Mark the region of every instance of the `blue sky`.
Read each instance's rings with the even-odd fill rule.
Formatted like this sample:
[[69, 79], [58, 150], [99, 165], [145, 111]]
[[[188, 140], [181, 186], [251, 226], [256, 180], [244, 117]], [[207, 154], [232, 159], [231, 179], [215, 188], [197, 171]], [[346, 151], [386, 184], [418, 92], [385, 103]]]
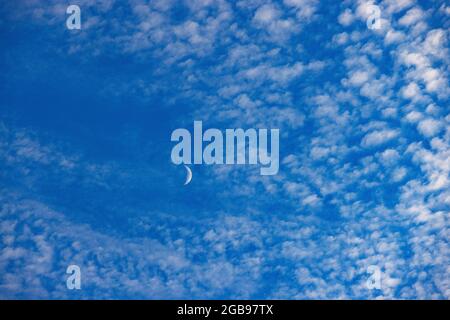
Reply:
[[[0, 298], [73, 299], [83, 298], [218, 299], [448, 299], [450, 295], [449, 259], [450, 165], [449, 63], [448, 38], [450, 7], [442, 1], [390, 0], [378, 1], [258, 0], [236, 1], [109, 0], [57, 1], [19, 0], [0, 3]], [[194, 120], [202, 120], [204, 128], [280, 128], [280, 170], [276, 176], [260, 176], [258, 167], [246, 165], [192, 165], [193, 181], [184, 187], [185, 168], [171, 164], [171, 132], [178, 128], [192, 129]], [[67, 290], [65, 268], [73, 263], [81, 267], [82, 290]], [[66, 7], [76, 3], [81, 9], [82, 30], [66, 29]], [[373, 2], [381, 9], [381, 29], [368, 29], [366, 8]], [[381, 289], [370, 290], [365, 286], [371, 264], [381, 269]]]

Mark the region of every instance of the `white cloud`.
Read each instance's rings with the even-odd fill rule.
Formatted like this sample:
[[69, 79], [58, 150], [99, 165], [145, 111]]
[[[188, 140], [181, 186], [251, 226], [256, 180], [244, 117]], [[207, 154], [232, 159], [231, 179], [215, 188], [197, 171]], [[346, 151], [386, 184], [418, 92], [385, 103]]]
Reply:
[[385, 43], [388, 45], [390, 45], [394, 43], [398, 43], [404, 40], [405, 36], [402, 32], [393, 30], [394, 29], [389, 29], [385, 36]]
[[428, 118], [419, 122], [417, 127], [420, 133], [427, 137], [432, 137], [434, 136], [442, 130], [443, 126], [441, 122], [430, 118]]
[[384, 165], [390, 166], [396, 163], [400, 158], [400, 156], [396, 149], [387, 149], [380, 154], [380, 158]]
[[406, 99], [415, 100], [419, 98], [420, 98], [421, 94], [419, 86], [415, 83], [413, 82], [402, 88], [402, 96]]
[[416, 111], [411, 111], [406, 115], [405, 119], [410, 122], [413, 123], [417, 122], [423, 118], [423, 116], [420, 112]]
[[317, 9], [318, 3], [319, 5], [319, 0], [283, 0], [284, 4], [287, 6], [291, 7], [295, 7], [297, 11], [296, 13], [297, 17], [300, 21], [303, 21], [311, 19], [315, 13]]
[[338, 20], [340, 24], [344, 26], [348, 26], [354, 21], [354, 17], [351, 10], [350, 9], [346, 9], [338, 16]]
[[406, 14], [399, 20], [399, 24], [403, 26], [411, 26], [411, 25], [416, 23], [424, 18], [424, 13], [420, 8], [416, 7], [414, 7], [406, 12]]
[[388, 129], [385, 129], [381, 130], [377, 130], [369, 133], [364, 136], [361, 143], [362, 146], [367, 148], [377, 146], [385, 143], [395, 138], [399, 135], [399, 131], [397, 130]]
[[279, 18], [280, 14], [279, 10], [273, 5], [271, 4], [266, 4], [260, 7], [259, 7], [255, 13], [253, 20], [257, 23], [261, 23], [266, 24], [270, 23]]
[[350, 74], [348, 81], [351, 85], [357, 86], [361, 86], [363, 83], [367, 82], [370, 76], [370, 75], [368, 72], [364, 71], [357, 71], [355, 72]]
[[400, 168], [396, 168], [392, 173], [392, 181], [397, 182], [398, 182], [402, 181], [404, 177], [405, 177], [407, 173], [407, 169], [404, 167], [398, 167]]

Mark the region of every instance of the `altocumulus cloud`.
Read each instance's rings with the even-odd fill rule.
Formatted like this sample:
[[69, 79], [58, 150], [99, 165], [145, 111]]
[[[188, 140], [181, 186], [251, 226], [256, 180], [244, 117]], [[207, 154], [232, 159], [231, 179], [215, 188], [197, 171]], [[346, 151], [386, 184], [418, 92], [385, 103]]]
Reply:
[[[0, 294], [2, 298], [409, 298], [450, 298], [448, 232], [450, 151], [448, 65], [448, 17], [450, 9], [444, 1], [386, 0], [378, 2], [383, 18], [380, 30], [366, 29], [368, 1], [195, 1], [84, 1], [78, 1], [82, 11], [82, 31], [69, 33], [64, 27], [65, 8], [59, 1], [7, 3], [0, 5], [8, 38], [23, 37], [28, 44], [4, 45], [2, 81], [9, 90], [2, 90], [0, 141], [1, 212]], [[178, 190], [175, 169], [168, 166], [171, 129], [192, 124], [193, 119], [215, 128], [280, 128], [280, 171], [275, 177], [261, 177], [255, 168], [226, 166], [193, 168], [195, 177], [188, 189]], [[68, 264], [78, 264], [82, 271], [82, 290], [71, 292], [65, 288], [65, 271]], [[76, 108], [61, 105], [62, 97], [45, 93], [74, 91], [87, 96]], [[370, 264], [382, 270], [381, 290], [368, 290], [365, 285]], [[37, 104], [47, 112], [47, 120], [33, 113]], [[18, 98], [24, 93], [38, 102]], [[104, 104], [86, 103], [95, 98]]]

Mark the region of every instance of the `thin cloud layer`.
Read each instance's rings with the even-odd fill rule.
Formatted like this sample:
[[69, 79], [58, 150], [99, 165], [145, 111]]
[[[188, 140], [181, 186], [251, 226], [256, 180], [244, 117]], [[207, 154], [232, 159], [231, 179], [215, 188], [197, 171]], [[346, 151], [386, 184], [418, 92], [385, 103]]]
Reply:
[[[0, 164], [1, 205], [0, 210], [0, 297], [54, 299], [89, 298], [137, 298], [426, 299], [450, 299], [448, 228], [450, 201], [450, 145], [448, 23], [450, 8], [442, 1], [377, 1], [381, 11], [381, 29], [367, 29], [371, 1], [326, 1], [304, 0], [266, 1], [86, 1], [77, 1], [82, 11], [82, 30], [65, 29], [66, 9], [59, 1], [6, 3], [0, 7], [4, 32], [1, 81]], [[195, 119], [212, 128], [280, 128], [280, 172], [272, 177], [260, 176], [253, 166], [193, 166], [194, 181], [184, 189], [182, 173], [170, 163], [170, 132], [178, 127], [191, 128]], [[66, 289], [66, 267], [74, 263], [82, 269], [82, 290]], [[378, 266], [382, 272], [381, 288], [372, 290], [366, 287], [369, 266]]]

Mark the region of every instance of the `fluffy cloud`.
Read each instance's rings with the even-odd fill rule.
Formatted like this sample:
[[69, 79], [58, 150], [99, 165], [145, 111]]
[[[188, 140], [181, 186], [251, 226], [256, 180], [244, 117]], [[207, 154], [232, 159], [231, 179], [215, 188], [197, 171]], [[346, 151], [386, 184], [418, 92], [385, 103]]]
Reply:
[[381, 144], [383, 144], [395, 138], [400, 134], [397, 130], [384, 129], [386, 130], [377, 130], [369, 133], [364, 136], [361, 143], [363, 147], [370, 147], [377, 146]]

